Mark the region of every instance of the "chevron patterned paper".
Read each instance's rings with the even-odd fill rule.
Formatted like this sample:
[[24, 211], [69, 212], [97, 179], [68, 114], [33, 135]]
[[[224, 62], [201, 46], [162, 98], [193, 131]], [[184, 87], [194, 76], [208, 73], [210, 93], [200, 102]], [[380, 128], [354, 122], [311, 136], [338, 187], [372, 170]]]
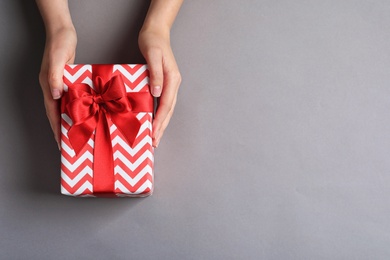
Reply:
[[[111, 140], [113, 151], [114, 172], [109, 174], [114, 174], [115, 184], [115, 196], [120, 197], [140, 197], [150, 195], [153, 191], [153, 161], [154, 159], [151, 135], [152, 131], [152, 113], [148, 112], [135, 113], [137, 118], [140, 122], [141, 126], [132, 148], [125, 140], [121, 133], [113, 123], [109, 122]], [[72, 125], [72, 119], [65, 113], [61, 113], [61, 193], [67, 195], [74, 196], [95, 197], [93, 184], [94, 142], [94, 133], [91, 137], [88, 142], [78, 154], [73, 150], [67, 135], [68, 131]], [[149, 92], [149, 80], [147, 66], [139, 64], [133, 65], [114, 65], [112, 75], [121, 74], [123, 78], [127, 92]], [[80, 83], [86, 83], [92, 87], [92, 65], [66, 65], [64, 72], [64, 90], [66, 91], [71, 84]]]

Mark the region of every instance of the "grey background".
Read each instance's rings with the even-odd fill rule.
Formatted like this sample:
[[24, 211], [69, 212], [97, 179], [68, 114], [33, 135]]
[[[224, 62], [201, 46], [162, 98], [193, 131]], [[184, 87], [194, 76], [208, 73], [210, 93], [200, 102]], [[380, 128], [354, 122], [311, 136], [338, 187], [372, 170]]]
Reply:
[[[43, 24], [33, 1], [2, 0], [0, 7], [0, 259], [390, 259], [390, 137], [390, 49], [390, 1], [384, 0], [308, 0], [186, 1], [172, 30], [172, 44], [183, 78], [175, 115], [156, 153], [154, 196], [144, 199], [85, 199], [66, 197], [59, 194], [59, 155], [44, 112], [40, 88], [37, 79], [44, 43]], [[77, 63], [130, 63], [143, 62], [137, 47], [137, 35], [149, 3], [143, 0], [85, 0], [69, 2], [78, 35]]]

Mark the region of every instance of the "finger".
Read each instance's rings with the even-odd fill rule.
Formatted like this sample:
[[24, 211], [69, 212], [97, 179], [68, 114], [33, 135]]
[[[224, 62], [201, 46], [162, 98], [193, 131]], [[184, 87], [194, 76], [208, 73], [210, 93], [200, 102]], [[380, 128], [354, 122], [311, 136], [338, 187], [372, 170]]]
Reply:
[[47, 79], [50, 89], [51, 94], [53, 99], [58, 99], [62, 96], [63, 88], [63, 75], [64, 67], [66, 63], [67, 62], [66, 57], [63, 53], [55, 53], [57, 54], [53, 54], [51, 60], [50, 58]]
[[176, 103], [177, 97], [177, 95], [176, 95], [174, 100], [173, 105], [167, 116], [163, 122], [159, 132], [159, 134], [158, 138], [153, 140], [153, 145], [154, 147], [158, 147], [158, 146], [165, 131], [172, 117]]
[[167, 116], [162, 124], [162, 128], [161, 129], [165, 130], [169, 123], [174, 111], [177, 99], [177, 94], [174, 99], [172, 107]]
[[44, 105], [45, 103], [46, 114], [48, 118], [51, 127], [54, 135], [54, 137], [58, 145], [58, 146], [60, 150], [60, 131], [61, 133], [60, 126], [60, 117], [59, 102], [58, 100], [54, 100], [49, 96], [47, 99], [45, 96]]
[[155, 118], [153, 122], [153, 136], [154, 142], [153, 140], [154, 145], [158, 145], [159, 140], [160, 140], [164, 130], [163, 125], [169, 114], [172, 110], [172, 114], [175, 105], [175, 101], [181, 80], [180, 74], [177, 68], [175, 69], [165, 75], [164, 87], [163, 92], [160, 99], [160, 103], [158, 108], [156, 114]]
[[149, 71], [150, 83], [151, 92], [154, 97], [159, 97], [161, 96], [164, 77], [163, 72], [162, 54], [160, 50], [153, 50], [153, 49], [149, 51], [148, 52], [145, 58], [147, 62]]

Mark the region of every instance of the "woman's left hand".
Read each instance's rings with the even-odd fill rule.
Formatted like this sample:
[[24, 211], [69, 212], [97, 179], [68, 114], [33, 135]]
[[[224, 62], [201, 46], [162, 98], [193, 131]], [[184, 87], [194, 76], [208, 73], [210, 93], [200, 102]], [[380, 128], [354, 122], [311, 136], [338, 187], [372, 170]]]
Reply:
[[139, 35], [139, 47], [148, 65], [150, 80], [150, 88], [151, 92], [154, 97], [160, 97], [159, 105], [153, 123], [153, 132], [152, 136], [153, 142], [153, 146], [157, 147], [165, 130], [168, 125], [173, 113], [175, 106], [178, 92], [181, 81], [181, 76], [173, 53], [170, 44], [170, 36], [168, 28], [165, 30], [161, 28], [143, 28]]

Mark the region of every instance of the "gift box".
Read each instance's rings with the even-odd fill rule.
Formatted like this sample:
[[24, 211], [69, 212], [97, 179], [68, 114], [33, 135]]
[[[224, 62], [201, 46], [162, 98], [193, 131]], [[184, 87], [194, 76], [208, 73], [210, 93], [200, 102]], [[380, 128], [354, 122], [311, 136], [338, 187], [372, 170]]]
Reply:
[[153, 98], [150, 92], [148, 84], [149, 80], [147, 66], [140, 64], [134, 65], [66, 65], [64, 72], [64, 92], [61, 101], [61, 194], [73, 196], [106, 196], [110, 197], [135, 196], [149, 196], [153, 190], [153, 167], [152, 126]]

